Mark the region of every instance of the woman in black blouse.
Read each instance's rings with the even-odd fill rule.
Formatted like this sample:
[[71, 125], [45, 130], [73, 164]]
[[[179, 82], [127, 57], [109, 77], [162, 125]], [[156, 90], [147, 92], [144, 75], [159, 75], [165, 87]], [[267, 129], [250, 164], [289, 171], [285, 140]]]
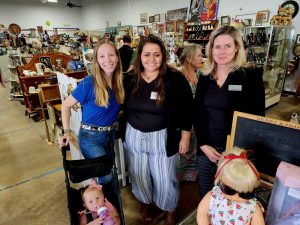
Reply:
[[168, 67], [166, 61], [166, 50], [162, 41], [156, 37], [151, 35], [140, 42], [135, 63], [135, 73], [128, 85], [125, 85], [126, 93], [125, 99], [124, 114], [127, 119], [127, 124], [124, 144], [127, 151], [127, 156], [130, 176], [132, 184], [132, 191], [136, 197], [141, 203], [141, 213], [143, 218], [146, 222], [150, 222], [152, 218], [151, 212], [149, 206], [153, 202], [161, 209], [167, 212], [166, 223], [164, 224], [170, 225], [175, 224], [175, 210], [178, 204], [179, 190], [179, 186], [176, 174], [176, 168], [179, 162], [178, 153], [184, 154], [188, 150], [190, 139], [190, 132], [192, 124], [192, 94], [188, 82], [180, 72]]
[[233, 115], [234, 110], [259, 115], [264, 115], [265, 109], [265, 100], [264, 89], [261, 72], [255, 69], [244, 68], [246, 57], [241, 36], [237, 29], [231, 26], [222, 26], [211, 34], [210, 39], [206, 47], [206, 54], [207, 58], [202, 71], [203, 75], [199, 79], [195, 96], [194, 113], [194, 127], [197, 139], [197, 162], [199, 181], [199, 190], [201, 199], [213, 186], [216, 164], [221, 154], [225, 149], [227, 136], [230, 132]]

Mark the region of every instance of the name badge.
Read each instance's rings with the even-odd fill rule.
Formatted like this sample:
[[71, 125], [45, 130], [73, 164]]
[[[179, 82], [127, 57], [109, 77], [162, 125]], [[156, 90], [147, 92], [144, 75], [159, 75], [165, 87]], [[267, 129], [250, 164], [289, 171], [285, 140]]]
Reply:
[[242, 85], [228, 85], [228, 90], [231, 91], [242, 91]]
[[150, 99], [152, 100], [156, 100], [157, 98], [158, 93], [156, 92], [151, 92]]

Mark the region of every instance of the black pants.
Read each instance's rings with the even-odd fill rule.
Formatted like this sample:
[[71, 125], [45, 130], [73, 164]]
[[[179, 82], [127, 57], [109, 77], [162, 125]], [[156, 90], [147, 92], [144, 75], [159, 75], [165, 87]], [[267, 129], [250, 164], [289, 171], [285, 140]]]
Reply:
[[[205, 155], [198, 155], [197, 158], [197, 168], [199, 183], [199, 191], [200, 199], [201, 199], [213, 188], [214, 184], [214, 179], [217, 169], [217, 164], [214, 163], [210, 161], [208, 157]], [[224, 151], [224, 148], [216, 147], [215, 148], [216, 150], [221, 153]]]

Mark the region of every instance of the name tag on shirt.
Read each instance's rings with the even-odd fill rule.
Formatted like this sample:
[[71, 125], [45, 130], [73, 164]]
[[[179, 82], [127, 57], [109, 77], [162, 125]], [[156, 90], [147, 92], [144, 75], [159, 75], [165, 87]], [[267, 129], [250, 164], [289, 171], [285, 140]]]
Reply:
[[242, 91], [242, 85], [228, 85], [228, 90], [231, 91]]
[[158, 93], [156, 92], [151, 92], [150, 99], [152, 100], [156, 100], [157, 98]]

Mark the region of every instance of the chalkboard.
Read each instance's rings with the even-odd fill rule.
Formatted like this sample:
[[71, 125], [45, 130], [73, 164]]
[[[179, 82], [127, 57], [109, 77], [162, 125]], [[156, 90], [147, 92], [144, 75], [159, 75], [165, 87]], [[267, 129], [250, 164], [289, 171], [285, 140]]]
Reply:
[[235, 146], [253, 150], [253, 154], [249, 157], [255, 165], [259, 172], [272, 177], [275, 177], [276, 171], [279, 164], [282, 161], [288, 162], [295, 165], [300, 166], [300, 124], [295, 124], [284, 121], [239, 112], [235, 112], [233, 120], [230, 141], [228, 147], [231, 148]]

